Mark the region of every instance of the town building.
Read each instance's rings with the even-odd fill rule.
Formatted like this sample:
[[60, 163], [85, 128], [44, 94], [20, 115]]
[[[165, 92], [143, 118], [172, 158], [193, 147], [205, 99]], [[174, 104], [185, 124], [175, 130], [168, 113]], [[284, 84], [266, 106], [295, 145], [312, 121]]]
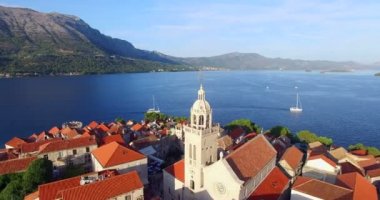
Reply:
[[127, 200], [143, 200], [144, 196], [143, 189], [144, 187], [136, 171], [132, 171], [124, 174], [119, 174], [115, 171], [107, 170], [105, 171], [91, 173], [75, 177], [44, 184], [39, 186], [37, 191], [26, 196], [25, 199], [32, 200], [76, 200], [81, 199], [102, 200], [106, 199]]
[[62, 139], [49, 142], [44, 144], [39, 147], [38, 156], [39, 158], [43, 158], [51, 160], [53, 164], [54, 168], [58, 173], [62, 170], [68, 165], [82, 165], [82, 167], [88, 171], [92, 170], [91, 169], [91, 154], [90, 156], [91, 151], [97, 148], [97, 144], [95, 138], [91, 137], [81, 137], [76, 139], [66, 140], [62, 140]]
[[121, 174], [136, 170], [139, 174], [139, 176], [144, 184], [148, 184], [148, 174], [147, 170], [148, 164], [147, 157], [140, 153], [126, 147], [116, 142], [112, 142], [102, 146], [92, 151], [91, 156], [92, 156], [93, 168], [94, 171], [101, 171], [109, 169], [115, 169]]
[[292, 178], [292, 183], [296, 177], [301, 174], [302, 170], [302, 168], [304, 153], [299, 150], [296, 146], [291, 146], [293, 147], [288, 148], [283, 155], [279, 161], [279, 164], [287, 174], [288, 176]]
[[323, 154], [319, 154], [321, 155], [310, 156], [307, 160], [302, 170], [303, 177], [304, 176], [310, 177], [314, 178], [332, 183], [335, 183], [336, 176], [341, 173], [341, 167], [336, 163]]
[[27, 158], [21, 158], [13, 159], [2, 161], [0, 161], [0, 175], [17, 173], [26, 171], [28, 167], [31, 163], [33, 161], [37, 158], [35, 157], [29, 157]]
[[[198, 92], [198, 98], [194, 103], [190, 111], [190, 123], [184, 127], [184, 159], [168, 167], [164, 171], [164, 186], [163, 190], [164, 199], [247, 199], [265, 179], [275, 168], [277, 154], [274, 148], [261, 133], [257, 136], [238, 147], [227, 155], [222, 152], [218, 156], [218, 138], [221, 137], [222, 130], [219, 125], [212, 124], [212, 110], [205, 98], [205, 92], [201, 86]], [[284, 186], [281, 190], [286, 190], [288, 185], [286, 180]]]

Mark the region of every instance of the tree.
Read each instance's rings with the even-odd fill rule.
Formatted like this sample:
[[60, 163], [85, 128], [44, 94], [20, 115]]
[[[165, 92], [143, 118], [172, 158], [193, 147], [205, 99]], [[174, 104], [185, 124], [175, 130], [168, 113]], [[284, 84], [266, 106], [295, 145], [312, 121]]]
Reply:
[[118, 116], [115, 120], [116, 124], [117, 123], [125, 124], [126, 122], [123, 118], [119, 117]]
[[256, 124], [250, 120], [248, 119], [238, 119], [236, 120], [235, 120], [226, 125], [225, 128], [231, 130], [239, 126], [245, 129], [246, 132], [256, 132], [256, 133], [262, 129]]
[[290, 138], [291, 138], [291, 134], [290, 130], [286, 127], [282, 126], [276, 126], [270, 129], [270, 134], [273, 136], [277, 137], [282, 136], [286, 136]]
[[304, 131], [301, 131], [297, 133], [297, 137], [298, 137], [300, 141], [304, 142], [309, 143], [317, 141], [318, 138], [317, 135], [307, 130], [302, 130]]
[[351, 145], [347, 148], [352, 151], [353, 150], [367, 150], [369, 155], [378, 156], [380, 156], [380, 150], [378, 148], [370, 146], [366, 146], [361, 143], [358, 143], [354, 145]]
[[0, 200], [22, 200], [25, 193], [21, 192], [22, 191], [23, 191], [22, 183], [22, 179], [21, 178], [19, 179], [15, 179], [13, 180], [1, 191], [0, 196]]
[[327, 146], [331, 146], [333, 144], [333, 140], [332, 139], [327, 137], [321, 137], [323, 136], [319, 137], [318, 136], [318, 141]]
[[23, 177], [23, 186], [25, 194], [32, 192], [39, 186], [37, 185], [43, 184], [48, 182], [52, 179], [53, 167], [52, 163], [50, 160], [41, 158], [41, 159], [34, 160], [30, 165], [27, 170], [24, 174]]

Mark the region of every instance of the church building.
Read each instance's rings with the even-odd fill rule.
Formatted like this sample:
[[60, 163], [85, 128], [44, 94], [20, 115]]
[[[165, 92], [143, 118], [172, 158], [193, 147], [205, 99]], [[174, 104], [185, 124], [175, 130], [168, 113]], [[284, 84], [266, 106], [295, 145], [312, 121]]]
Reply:
[[205, 92], [201, 84], [197, 98], [190, 111], [190, 123], [184, 126], [184, 159], [164, 169], [163, 186], [163, 191], [164, 199], [182, 200], [183, 199], [232, 199], [237, 200], [244, 199], [248, 199], [255, 190], [275, 167], [277, 152], [267, 140], [264, 136], [260, 134], [239, 147], [227, 155], [222, 154], [218, 155], [217, 143], [217, 139], [222, 136], [222, 130], [218, 124], [213, 124], [212, 117], [212, 110], [210, 105], [205, 98]]

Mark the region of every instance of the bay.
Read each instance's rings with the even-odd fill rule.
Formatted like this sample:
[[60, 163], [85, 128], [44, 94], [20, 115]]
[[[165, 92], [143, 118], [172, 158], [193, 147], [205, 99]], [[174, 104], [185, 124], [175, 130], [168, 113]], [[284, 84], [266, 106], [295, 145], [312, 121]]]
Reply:
[[[57, 77], [40, 77], [5, 79], [0, 79], [0, 145], [15, 136], [24, 137], [47, 130], [56, 125], [60, 126], [65, 121], [78, 120], [87, 123], [93, 120], [109, 122], [118, 117], [122, 117], [126, 119], [141, 120], [145, 111], [152, 106], [152, 94], [161, 111], [167, 114], [182, 116], [188, 116], [192, 104], [197, 96], [201, 77], [206, 92], [206, 96], [213, 109], [214, 122], [218, 122], [223, 125], [235, 119], [242, 118], [248, 118], [267, 129], [277, 125], [283, 125], [289, 127], [293, 133], [302, 130], [310, 130], [322, 136], [332, 137], [335, 144], [346, 146], [359, 142], [380, 148], [380, 78], [373, 76], [374, 72], [332, 73], [322, 74], [318, 72], [280, 71], [219, 71], [213, 72], [183, 72], [146, 73]], [[289, 112], [289, 107], [295, 104], [296, 85], [299, 91], [304, 111], [299, 114], [293, 114]]]

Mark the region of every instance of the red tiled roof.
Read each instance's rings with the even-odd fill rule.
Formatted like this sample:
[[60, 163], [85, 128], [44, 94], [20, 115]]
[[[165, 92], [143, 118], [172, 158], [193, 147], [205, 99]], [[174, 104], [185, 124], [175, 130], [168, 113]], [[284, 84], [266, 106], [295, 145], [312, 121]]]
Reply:
[[375, 158], [371, 158], [367, 160], [358, 161], [358, 165], [364, 169], [366, 170], [371, 169], [377, 168], [376, 167], [377, 163], [378, 164], [376, 159]]
[[184, 172], [185, 168], [184, 163], [184, 159], [181, 160], [165, 168], [164, 170], [180, 181], [183, 182], [184, 182], [185, 178]]
[[109, 130], [109, 129], [106, 125], [102, 123], [103, 124], [98, 125], [97, 129], [103, 132], [108, 132]]
[[231, 153], [225, 158], [228, 163], [240, 180], [246, 181], [252, 177], [256, 176], [271, 160], [275, 158], [277, 153], [272, 146], [262, 134], [249, 141]]
[[233, 140], [234, 140], [241, 136], [245, 131], [244, 129], [240, 127], [238, 127], [234, 128], [230, 133], [228, 133]]
[[69, 139], [72, 139], [78, 136], [79, 136], [79, 134], [76, 129], [72, 129], [68, 127], [65, 128], [61, 130], [61, 134]]
[[46, 139], [48, 136], [48, 134], [44, 131], [40, 133], [37, 138], [37, 141], [41, 141], [46, 140]]
[[324, 155], [323, 154], [319, 154], [319, 155], [312, 156], [308, 158], [308, 160], [312, 160], [321, 159], [332, 166], [335, 167], [338, 165], [333, 161]]
[[86, 126], [92, 130], [97, 128], [99, 124], [95, 121], [93, 121], [88, 125]]
[[344, 163], [340, 163], [341, 167], [342, 174], [350, 173], [352, 172], [356, 172], [362, 175], [363, 177], [364, 175], [364, 171], [361, 169], [352, 164], [353, 163], [347, 162], [342, 162]]
[[303, 177], [298, 177], [293, 186], [292, 189], [293, 190], [322, 199], [329, 200], [345, 200], [352, 199], [352, 190], [325, 182], [319, 180], [313, 179], [312, 178], [306, 179]]
[[110, 128], [108, 132], [108, 133], [113, 134], [122, 134], [123, 128], [121, 125], [117, 124], [112, 124], [114, 125], [110, 126]]
[[111, 177], [104, 180], [68, 189], [62, 191], [60, 197], [65, 200], [73, 200], [84, 199], [99, 200], [110, 199], [110, 198], [118, 196], [122, 194], [131, 192], [138, 189], [143, 189], [143, 185], [137, 172], [133, 171], [128, 173], [116, 176]]
[[91, 137], [91, 133], [87, 131], [85, 131], [82, 135], [81, 137]]
[[60, 133], [60, 129], [56, 126], [52, 128], [47, 132], [55, 136], [59, 134]]
[[13, 159], [5, 161], [1, 161], [0, 164], [0, 175], [14, 173], [25, 171], [28, 167], [32, 161], [36, 159], [36, 157], [29, 157], [27, 158]]
[[28, 139], [32, 140], [33, 141], [37, 140], [38, 136], [35, 134], [33, 134], [29, 136]]
[[337, 176], [336, 184], [343, 187], [353, 190], [353, 200], [377, 200], [377, 192], [375, 186], [373, 185], [367, 180], [362, 176], [357, 173], [353, 172], [354, 173], [350, 173]]
[[104, 144], [108, 144], [114, 142], [116, 142], [122, 145], [125, 145], [126, 144], [121, 134], [116, 134], [114, 135], [106, 136], [102, 138], [103, 145]]
[[19, 145], [27, 143], [26, 141], [22, 139], [17, 137], [13, 137], [12, 139], [5, 143], [5, 145], [7, 145], [14, 148], [17, 148]]
[[48, 140], [44, 140], [31, 143], [21, 144], [20, 147], [20, 152], [23, 153], [30, 153], [38, 151], [40, 146], [44, 144], [49, 143], [54, 141], [58, 141], [62, 139], [60, 138], [55, 138]]
[[105, 168], [122, 164], [146, 158], [144, 155], [137, 152], [119, 144], [117, 142], [114, 142], [107, 144], [100, 147], [92, 151], [93, 156], [94, 156], [101, 165]]
[[252, 139], [257, 136], [257, 133], [253, 133], [255, 132], [251, 133], [250, 133], [244, 136], [244, 139], [248, 140]]
[[95, 139], [92, 137], [82, 137], [78, 138], [69, 140], [59, 140], [48, 143], [40, 146], [39, 154], [58, 151], [63, 150], [72, 149], [80, 147], [83, 147], [95, 145], [97, 144]]
[[16, 152], [12, 150], [5, 149], [1, 149], [0, 152], [0, 161], [11, 160], [9, 159], [14, 159], [18, 158], [17, 149]]
[[277, 167], [275, 167], [269, 174], [260, 184], [256, 189], [250, 196], [248, 199], [249, 200], [263, 199], [268, 200], [278, 200], [287, 188], [288, 188], [289, 184], [289, 178]]
[[367, 150], [359, 149], [358, 150], [354, 150], [349, 153], [351, 153], [355, 155], [362, 156], [364, 156], [368, 154]]
[[368, 176], [372, 178], [376, 177], [380, 177], [380, 168], [375, 169], [369, 170], [368, 169], [367, 174]]
[[39, 199], [42, 200], [53, 200], [57, 198], [57, 194], [60, 190], [61, 191], [71, 188], [80, 186], [81, 175], [76, 177], [70, 178], [49, 183], [41, 185], [40, 184], [38, 188], [39, 194]]
[[285, 160], [290, 167], [295, 171], [301, 162], [304, 155], [297, 147], [293, 146], [289, 148], [288, 147], [280, 160]]
[[312, 180], [314, 179], [309, 177], [303, 176], [298, 176], [296, 180], [293, 184], [293, 187], [295, 187], [302, 184]]
[[144, 126], [138, 123], [134, 125], [131, 127], [132, 132], [133, 131], [140, 131], [143, 127]]
[[38, 190], [34, 192], [29, 194], [24, 197], [24, 200], [34, 200], [39, 198], [39, 191]]

